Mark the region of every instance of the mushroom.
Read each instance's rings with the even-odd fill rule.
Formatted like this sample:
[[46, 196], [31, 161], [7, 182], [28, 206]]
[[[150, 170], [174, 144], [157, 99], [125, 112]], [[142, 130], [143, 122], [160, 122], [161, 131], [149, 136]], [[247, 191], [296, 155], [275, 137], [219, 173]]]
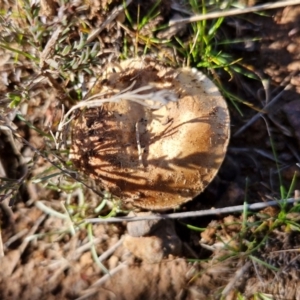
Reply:
[[99, 86], [100, 92], [99, 100], [90, 100], [85, 103], [86, 108], [73, 120], [71, 158], [78, 169], [93, 178], [104, 188], [124, 201], [145, 209], [164, 210], [176, 207], [192, 199], [204, 190], [215, 176], [225, 156], [229, 138], [229, 115], [226, 103], [215, 85], [204, 75], [195, 69], [187, 68], [173, 69], [149, 58], [127, 60], [106, 70], [102, 75]]

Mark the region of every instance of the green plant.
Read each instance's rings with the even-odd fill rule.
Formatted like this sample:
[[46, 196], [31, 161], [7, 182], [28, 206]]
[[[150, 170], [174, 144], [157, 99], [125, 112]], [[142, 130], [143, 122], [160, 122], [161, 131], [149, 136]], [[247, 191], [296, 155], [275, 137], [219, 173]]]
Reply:
[[[199, 68], [211, 76], [225, 97], [230, 100], [242, 117], [243, 113], [239, 106], [239, 103], [252, 107], [253, 105], [230, 92], [224, 85], [224, 78], [231, 80], [239, 75], [256, 80], [260, 80], [259, 76], [248, 66], [244, 64], [242, 57], [235, 57], [226, 46], [241, 42], [240, 38], [229, 38], [224, 27], [224, 17], [220, 16], [209, 20], [204, 19], [200, 21], [192, 22], [188, 28], [188, 33], [182, 37], [175, 36], [173, 42], [167, 45], [171, 47], [176, 47], [177, 51], [185, 58], [185, 64], [188, 66]], [[204, 1], [190, 0], [188, 1], [192, 15], [200, 15], [205, 16], [208, 12], [215, 11], [225, 11], [230, 8], [237, 5], [236, 1]], [[227, 74], [227, 77], [221, 74]], [[258, 39], [253, 38], [253, 41]]]
[[[161, 11], [159, 9], [162, 2], [161, 0], [157, 0], [151, 8], [142, 17], [140, 10], [142, 5], [138, 4], [135, 19], [129, 12], [128, 8], [125, 8], [125, 12], [128, 23], [129, 26], [121, 25], [124, 30], [124, 45], [121, 58], [125, 59], [131, 57], [131, 56], [136, 57], [141, 54], [144, 55], [154, 53], [153, 49], [161, 49], [162, 46], [167, 44], [170, 41], [167, 39], [160, 39], [155, 37], [155, 32], [156, 32], [165, 27], [166, 26], [156, 26], [159, 22], [159, 16], [161, 15]], [[134, 47], [134, 52], [130, 54], [127, 45], [129, 41], [133, 41]]]

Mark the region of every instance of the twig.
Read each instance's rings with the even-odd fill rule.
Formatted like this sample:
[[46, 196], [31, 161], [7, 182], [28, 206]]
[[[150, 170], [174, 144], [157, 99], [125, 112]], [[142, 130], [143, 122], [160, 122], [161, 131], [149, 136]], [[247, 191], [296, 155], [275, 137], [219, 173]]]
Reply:
[[100, 238], [97, 238], [93, 239], [93, 241], [90, 241], [80, 247], [76, 249], [73, 255], [72, 259], [77, 260], [82, 254], [84, 252], [88, 250], [90, 250], [90, 248], [94, 245], [98, 244], [103, 240]]
[[77, 300], [83, 300], [88, 298], [98, 292], [99, 292], [99, 286], [103, 285], [103, 284], [115, 274], [120, 271], [124, 268], [127, 267], [127, 263], [125, 262], [123, 263], [122, 263], [115, 268], [109, 271], [109, 274], [107, 274], [101, 277], [100, 279], [93, 283], [91, 287], [85, 291], [84, 290], [84, 295], [78, 298], [75, 299]]
[[103, 261], [105, 260], [113, 254], [117, 248], [121, 246], [123, 242], [124, 236], [123, 236], [118, 240], [119, 241], [103, 253], [98, 257], [99, 261]]
[[239, 9], [230, 9], [232, 10], [214, 12], [203, 15], [195, 15], [189, 18], [183, 18], [179, 20], [170, 21], [169, 26], [174, 26], [180, 24], [190, 23], [205, 20], [217, 18], [230, 16], [249, 13], [272, 9], [289, 6], [290, 5], [295, 5], [300, 4], [300, 0], [283, 0], [285, 1], [281, 1], [274, 3], [270, 3]]
[[115, 19], [120, 13], [122, 11], [133, 1], [131, 0], [127, 0], [125, 4], [126, 5], [120, 5], [114, 9], [109, 17], [103, 22], [101, 26], [90, 34], [87, 39], [86, 43], [89, 43], [95, 39], [105, 27]]
[[53, 33], [51, 37], [48, 41], [44, 49], [40, 55], [40, 66], [41, 70], [44, 66], [44, 63], [47, 59], [51, 51], [53, 51], [54, 48], [57, 43], [59, 36], [63, 30], [62, 26], [60, 24], [55, 31]]
[[226, 297], [233, 288], [238, 280], [243, 276], [243, 274], [247, 272], [251, 264], [252, 263], [248, 262], [247, 263], [235, 272], [235, 276], [231, 279], [222, 292], [222, 296], [225, 297]]
[[[50, 278], [47, 278], [47, 281], [45, 282], [46, 290], [54, 290], [55, 288], [58, 284], [59, 279], [62, 273], [70, 266], [69, 261], [64, 258], [63, 258], [58, 262], [59, 266], [58, 264], [59, 267], [56, 269], [55, 270]], [[48, 271], [50, 274], [49, 266], [48, 264]]]
[[[11, 275], [16, 267], [22, 255], [30, 242], [30, 236], [34, 235], [43, 221], [46, 219], [47, 215], [43, 214], [35, 221], [35, 223], [30, 230], [27, 237], [23, 240], [22, 244], [19, 247], [15, 252], [13, 256], [11, 256], [11, 261], [8, 266], [7, 264], [5, 271], [3, 268], [4, 274], [4, 276], [7, 277], [11, 276]], [[5, 255], [2, 259], [6, 259]], [[3, 263], [0, 259], [0, 263], [2, 264]]]
[[263, 282], [263, 280], [260, 274], [259, 273], [258, 267], [257, 266], [257, 262], [253, 260], [251, 260], [255, 271], [257, 277], [262, 284]]
[[27, 237], [25, 238], [19, 248], [20, 254], [22, 255], [27, 246], [30, 242], [31, 240], [31, 236], [35, 234], [35, 233], [38, 229], [41, 224], [47, 217], [47, 215], [43, 214], [35, 221], [34, 225], [33, 225], [28, 233]]
[[273, 98], [270, 102], [266, 104], [264, 108], [262, 109], [263, 113], [258, 113], [254, 116], [233, 135], [233, 137], [236, 137], [251, 125], [262, 116], [262, 115], [267, 113], [274, 104], [276, 102], [279, 100], [283, 93], [292, 88], [292, 84], [288, 84], [284, 89]]
[[28, 233], [29, 229], [26, 228], [17, 233], [7, 240], [4, 244], [5, 248], [8, 248], [11, 244], [20, 239], [25, 235]]
[[[130, 221], [150, 220], [173, 219], [186, 218], [207, 216], [212, 215], [225, 214], [244, 211], [245, 205], [239, 205], [237, 206], [227, 207], [223, 208], [195, 211], [177, 213], [165, 214], [159, 214], [147, 216], [127, 217], [129, 216], [121, 217], [115, 217], [103, 219], [97, 218], [86, 219], [85, 222], [88, 223], [106, 223]], [[277, 206], [281, 204], [295, 203], [300, 199], [290, 198], [285, 200], [272, 201], [259, 203], [250, 204], [246, 204], [246, 209], [249, 210], [259, 210], [269, 206]]]
[[124, 262], [122, 263], [113, 269], [109, 271], [109, 274], [104, 275], [104, 276], [92, 284], [92, 287], [98, 287], [102, 285], [115, 274], [120, 271], [124, 268], [127, 267], [127, 262]]

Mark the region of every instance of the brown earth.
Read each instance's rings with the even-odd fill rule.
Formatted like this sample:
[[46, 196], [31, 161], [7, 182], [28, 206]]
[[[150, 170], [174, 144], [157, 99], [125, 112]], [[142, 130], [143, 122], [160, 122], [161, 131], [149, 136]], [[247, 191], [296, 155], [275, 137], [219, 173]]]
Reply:
[[[242, 216], [234, 215], [187, 219], [183, 223], [206, 228], [202, 233], [189, 229], [181, 222], [137, 223], [135, 229], [124, 223], [92, 225], [94, 239], [88, 235], [88, 225], [80, 224], [73, 228], [70, 219], [62, 216], [65, 208], [61, 202], [72, 204], [79, 202], [83, 195], [79, 187], [73, 188], [71, 201], [63, 187], [64, 181], [50, 177], [51, 188], [45, 188], [44, 183], [34, 183], [31, 179], [50, 168], [50, 161], [37, 153], [35, 149], [47, 150], [47, 140], [20, 120], [13, 117], [6, 107], [7, 100], [1, 97], [1, 126], [11, 120], [10, 126], [35, 148], [11, 136], [8, 131], [1, 128], [0, 135], [1, 185], [6, 186], [12, 182], [1, 178], [17, 179], [23, 176], [25, 184], [18, 186], [18, 193], [1, 203], [1, 228], [2, 248], [0, 252], [0, 299], [9, 299], [221, 299], [237, 299], [239, 293], [252, 300], [256, 293], [264, 293], [272, 299], [300, 299], [299, 280], [299, 236], [297, 224], [299, 217], [297, 210], [288, 214], [284, 220], [279, 218], [277, 208], [265, 210], [245, 218], [250, 225], [245, 231], [241, 224], [245, 221]], [[227, 156], [218, 176], [202, 194], [182, 207], [180, 211], [189, 211], [242, 204], [245, 198], [250, 203], [280, 199], [278, 171], [271, 146], [270, 135], [275, 144], [279, 163], [282, 184], [288, 189], [295, 173], [299, 173], [300, 120], [299, 79], [300, 59], [298, 50], [300, 46], [300, 5], [268, 12], [263, 16], [251, 14], [226, 18], [221, 31], [231, 39], [240, 39], [239, 43], [227, 44], [224, 49], [236, 58], [243, 57], [243, 67], [257, 75], [255, 80], [236, 74], [229, 82], [227, 74], [217, 71], [225, 87], [245, 102], [238, 104], [244, 116], [228, 101], [231, 115], [232, 135]], [[61, 102], [70, 107], [71, 100], [63, 94], [65, 86], [44, 80], [35, 85], [29, 99], [26, 116], [27, 120], [39, 128], [55, 129], [62, 113]], [[7, 52], [3, 50], [1, 54], [1, 79], [0, 89], [3, 94], [14, 91], [21, 84], [14, 73]], [[101, 33], [103, 45], [114, 52], [122, 40], [119, 35], [123, 31], [115, 23]], [[89, 207], [75, 212], [73, 220], [93, 216], [98, 203], [97, 186], [84, 192], [84, 197], [88, 199]], [[108, 2], [94, 1], [87, 10], [89, 20], [99, 27], [108, 16], [101, 10]], [[168, 1], [163, 4], [164, 13], [154, 21], [155, 25], [167, 21], [175, 12]], [[53, 19], [56, 12], [57, 2], [42, 1], [46, 15]], [[19, 65], [24, 80], [33, 72], [32, 65]], [[241, 132], [238, 131], [259, 111], [263, 114]], [[61, 215], [45, 214], [42, 204], [61, 212]], [[70, 17], [76, 9], [69, 4], [67, 11]], [[8, 206], [7, 200], [16, 202], [12, 207]], [[101, 58], [106, 63], [108, 59], [102, 52]], [[299, 183], [293, 187], [293, 192], [299, 190]], [[10, 186], [4, 191], [13, 191], [14, 187]], [[96, 255], [103, 264], [94, 261]], [[102, 68], [92, 66], [98, 73]], [[136, 0], [133, 11], [138, 6]], [[190, 31], [187, 27], [183, 35]]]

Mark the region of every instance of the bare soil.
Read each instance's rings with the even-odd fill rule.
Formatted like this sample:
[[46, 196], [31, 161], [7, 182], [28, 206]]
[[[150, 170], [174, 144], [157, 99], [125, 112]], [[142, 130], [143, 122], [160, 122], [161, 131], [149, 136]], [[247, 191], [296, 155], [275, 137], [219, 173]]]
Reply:
[[[256, 293], [264, 293], [272, 299], [300, 299], [299, 277], [300, 263], [298, 251], [300, 244], [300, 238], [296, 225], [299, 220], [298, 212], [290, 213], [277, 227], [279, 208], [269, 208], [247, 217], [247, 221], [254, 225], [241, 236], [243, 216], [236, 215], [195, 218], [182, 221], [141, 222], [134, 228], [124, 223], [93, 224], [93, 249], [86, 226], [82, 225], [72, 234], [71, 220], [44, 213], [35, 203], [39, 201], [63, 213], [62, 203], [69, 199], [63, 190], [45, 188], [43, 184], [32, 183], [31, 178], [52, 166], [43, 156], [38, 155], [35, 149], [46, 149], [44, 138], [20, 120], [12, 118], [12, 123], [21, 137], [28, 141], [34, 148], [23, 142], [14, 143], [8, 132], [0, 129], [0, 142], [1, 177], [16, 179], [27, 173], [11, 208], [6, 201], [0, 203], [1, 234], [3, 251], [0, 255], [0, 299], [212, 299], [237, 299], [239, 293], [251, 300]], [[222, 72], [218, 74], [228, 90], [243, 99], [244, 104], [239, 104], [243, 117], [228, 100], [231, 116], [231, 138], [227, 155], [217, 177], [199, 197], [181, 207], [181, 211], [189, 211], [242, 204], [245, 199], [250, 203], [280, 199], [278, 171], [272, 150], [270, 135], [276, 147], [282, 183], [288, 189], [295, 173], [299, 174], [300, 118], [300, 58], [298, 50], [300, 46], [300, 5], [268, 12], [264, 15], [250, 14], [226, 18], [222, 29], [229, 38], [242, 40], [225, 47], [236, 58], [242, 57], [244, 67], [254, 72], [258, 79], [251, 79], [237, 74], [230, 80], [229, 75]], [[70, 104], [70, 99], [63, 99], [60, 87], [43, 82], [37, 85], [27, 107], [27, 120], [39, 128], [51, 127], [61, 116], [61, 103]], [[107, 16], [100, 8], [106, 7], [106, 2], [94, 1], [88, 11], [90, 20], [100, 25]], [[3, 94], [14, 90], [14, 80], [7, 65], [1, 63], [3, 79], [0, 88]], [[113, 50], [121, 40], [115, 25], [111, 30], [111, 40], [106, 40], [109, 29], [102, 33], [103, 44]], [[87, 218], [98, 204], [97, 195], [87, 188], [85, 195], [91, 207], [85, 210]], [[168, 20], [174, 12], [169, 1], [162, 4], [164, 13], [155, 21], [159, 24]], [[56, 12], [56, 1], [52, 5], [43, 7], [51, 19]], [[261, 116], [239, 133], [241, 128], [260, 111]], [[187, 228], [184, 223], [207, 229], [200, 233]], [[28, 173], [23, 170], [25, 163], [32, 159], [34, 163]], [[103, 265], [95, 263], [94, 254], [100, 257]], [[11, 83], [7, 86], [4, 74], [8, 74]], [[293, 189], [296, 195], [300, 188], [297, 182]], [[76, 190], [76, 200], [81, 198], [80, 190]], [[252, 243], [258, 247], [249, 252]], [[74, 13], [71, 4], [67, 13]], [[60, 181], [53, 181], [53, 185], [59, 185]], [[35, 72], [28, 67], [25, 72]], [[5, 61], [5, 51], [1, 56]]]

